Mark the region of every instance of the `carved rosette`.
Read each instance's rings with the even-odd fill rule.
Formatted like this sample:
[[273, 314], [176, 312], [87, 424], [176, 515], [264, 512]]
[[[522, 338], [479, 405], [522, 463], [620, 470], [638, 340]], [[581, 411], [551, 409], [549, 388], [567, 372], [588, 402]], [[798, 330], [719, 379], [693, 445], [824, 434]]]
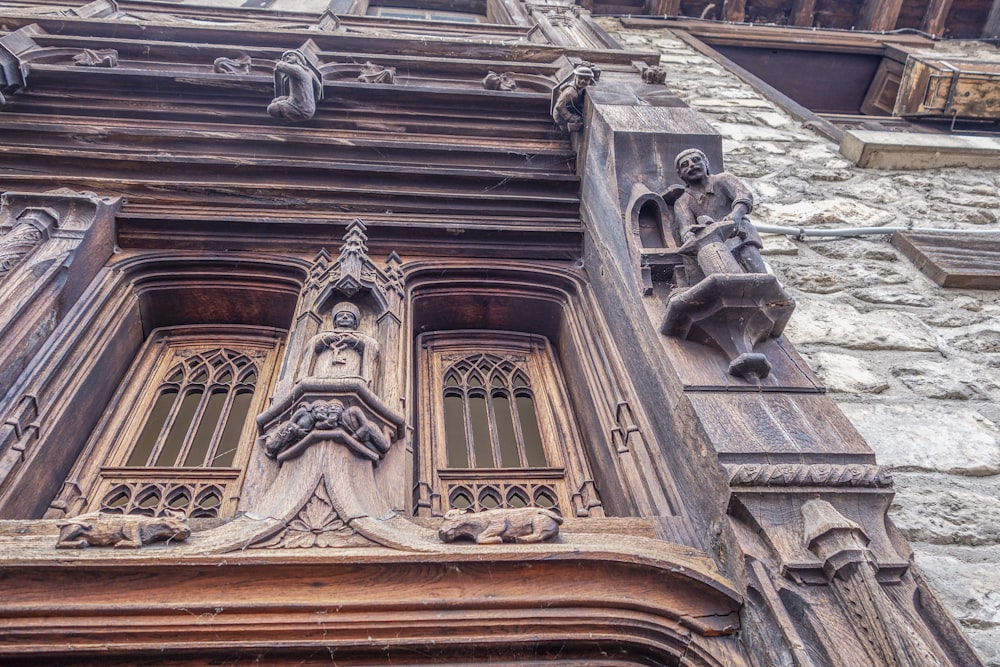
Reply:
[[275, 534], [254, 544], [252, 548], [265, 548], [269, 549], [282, 548], [338, 547], [360, 547], [378, 545], [354, 530], [340, 517], [327, 492], [325, 481], [321, 479], [310, 498], [298, 513]]

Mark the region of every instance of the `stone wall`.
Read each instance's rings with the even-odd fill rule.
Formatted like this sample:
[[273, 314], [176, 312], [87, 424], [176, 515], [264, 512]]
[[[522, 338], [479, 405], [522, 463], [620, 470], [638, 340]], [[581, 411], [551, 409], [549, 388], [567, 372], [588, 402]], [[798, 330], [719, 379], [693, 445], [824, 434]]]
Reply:
[[[892, 470], [897, 494], [890, 515], [912, 544], [917, 563], [988, 665], [1000, 666], [1000, 314], [1000, 292], [939, 288], [882, 238], [797, 240], [765, 236], [765, 259], [799, 304], [786, 333], [822, 378], [830, 394], [877, 453], [878, 461]], [[626, 48], [660, 50], [669, 86], [723, 135], [727, 169], [744, 179], [756, 193], [758, 205], [751, 219], [761, 223], [813, 228], [892, 226], [998, 229], [1000, 171], [960, 169], [881, 171], [858, 168], [838, 154], [838, 147], [782, 111], [746, 83], [665, 30], [625, 30], [614, 18], [598, 20]], [[969, 51], [969, 44], [939, 47]], [[998, 51], [981, 43], [975, 49]]]

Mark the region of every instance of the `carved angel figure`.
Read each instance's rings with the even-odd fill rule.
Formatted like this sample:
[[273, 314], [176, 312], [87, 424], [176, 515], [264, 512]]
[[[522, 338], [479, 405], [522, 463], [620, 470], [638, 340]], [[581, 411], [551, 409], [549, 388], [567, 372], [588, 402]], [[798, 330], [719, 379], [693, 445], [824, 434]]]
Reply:
[[275, 91], [275, 98], [266, 109], [269, 115], [293, 122], [308, 120], [315, 115], [317, 102], [323, 98], [322, 75], [300, 50], [290, 50], [283, 53], [281, 59], [276, 62], [274, 71]]

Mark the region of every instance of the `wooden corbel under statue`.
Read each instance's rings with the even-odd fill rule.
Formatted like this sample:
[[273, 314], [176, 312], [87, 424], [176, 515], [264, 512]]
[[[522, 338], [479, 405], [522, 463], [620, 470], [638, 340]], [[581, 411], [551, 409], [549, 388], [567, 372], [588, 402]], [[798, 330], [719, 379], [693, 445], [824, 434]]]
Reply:
[[753, 208], [752, 194], [740, 180], [728, 172], [710, 174], [707, 156], [699, 149], [687, 149], [678, 154], [674, 165], [685, 184], [666, 196], [665, 200], [673, 205], [674, 233], [681, 245], [678, 252], [684, 259], [683, 286], [673, 291], [668, 299], [660, 333], [714, 347], [728, 355], [730, 374], [751, 382], [767, 377], [771, 370], [771, 363], [755, 348], [770, 337], [780, 336], [794, 309], [794, 302], [772, 275], [767, 273], [760, 255], [761, 241], [758, 233], [745, 217]]

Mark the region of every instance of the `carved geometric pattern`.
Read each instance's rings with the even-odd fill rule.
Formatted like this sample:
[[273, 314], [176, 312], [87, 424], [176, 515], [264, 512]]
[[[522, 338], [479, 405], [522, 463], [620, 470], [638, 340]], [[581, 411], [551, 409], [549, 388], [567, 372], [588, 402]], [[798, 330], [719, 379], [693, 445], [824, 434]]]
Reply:
[[888, 470], [879, 465], [851, 464], [846, 465], [828, 464], [769, 464], [763, 465], [747, 464], [743, 465], [726, 466], [730, 479], [730, 486], [770, 486], [887, 487], [892, 486], [892, 479]]
[[550, 484], [526, 482], [519, 483], [507, 482], [486, 483], [472, 482], [451, 483], [446, 486], [450, 509], [464, 509], [471, 508], [476, 512], [493, 509], [513, 509], [527, 507], [538, 507], [551, 510], [562, 515], [562, 512], [555, 489]]
[[325, 482], [321, 479], [309, 500], [287, 524], [283, 529], [269, 539], [255, 544], [253, 548], [299, 548], [322, 547], [359, 547], [377, 545], [346, 524], [337, 513], [326, 489]]
[[191, 518], [218, 518], [218, 511], [224, 497], [225, 485], [212, 483], [179, 483], [163, 482], [159, 483], [122, 481], [102, 496], [100, 511], [106, 513], [131, 515], [162, 516], [167, 510], [181, 511]]

